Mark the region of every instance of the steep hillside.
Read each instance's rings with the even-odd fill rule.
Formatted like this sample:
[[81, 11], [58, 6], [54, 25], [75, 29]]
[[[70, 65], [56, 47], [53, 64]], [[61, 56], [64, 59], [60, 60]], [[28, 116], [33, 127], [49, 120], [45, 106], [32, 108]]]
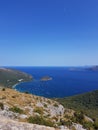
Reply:
[[[77, 122], [74, 122], [73, 120], [74, 116], [76, 118], [74, 115], [75, 113], [76, 112], [70, 109], [65, 108], [56, 101], [42, 97], [31, 95], [32, 94], [22, 93], [18, 92], [12, 89], [6, 88], [7, 89], [2, 88], [4, 89], [0, 89], [0, 117], [2, 117], [16, 121], [21, 122], [23, 122], [42, 125], [47, 126], [54, 127], [60, 129], [62, 126], [63, 128], [63, 130], [73, 130], [73, 128], [76, 130], [78, 130], [78, 128], [81, 130], [85, 130], [87, 129], [83, 129], [81, 123]], [[91, 122], [89, 119], [87, 122]], [[2, 119], [2, 118], [0, 119], [1, 121]]]
[[23, 72], [18, 71], [13, 69], [1, 68], [0, 69], [0, 86], [6, 87], [10, 87], [10, 88], [14, 85], [21, 82], [28, 81], [32, 80], [32, 76], [27, 74]]
[[55, 100], [57, 101], [63, 105], [65, 107], [70, 108], [76, 111], [80, 111], [79, 112], [81, 111], [88, 116], [89, 116], [96, 121], [96, 125], [98, 126], [98, 90], [92, 92], [90, 92], [83, 94], [70, 97], [64, 98], [60, 98]]
[[16, 90], [5, 88], [7, 89], [1, 89], [0, 92], [0, 109], [1, 107], [0, 115], [7, 117], [10, 117], [12, 119], [25, 122], [40, 124], [40, 125], [53, 126], [57, 124], [62, 117], [64, 113], [64, 107], [57, 102], [43, 97], [40, 97], [24, 93], [22, 93], [15, 91]]

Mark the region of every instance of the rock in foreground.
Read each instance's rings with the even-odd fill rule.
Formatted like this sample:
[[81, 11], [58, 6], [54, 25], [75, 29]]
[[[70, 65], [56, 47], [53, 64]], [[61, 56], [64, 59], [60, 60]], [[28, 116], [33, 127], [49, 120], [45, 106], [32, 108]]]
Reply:
[[6, 118], [5, 117], [1, 117], [0, 115], [0, 130], [57, 130], [54, 128], [52, 128], [44, 126], [33, 124], [26, 123], [14, 121]]

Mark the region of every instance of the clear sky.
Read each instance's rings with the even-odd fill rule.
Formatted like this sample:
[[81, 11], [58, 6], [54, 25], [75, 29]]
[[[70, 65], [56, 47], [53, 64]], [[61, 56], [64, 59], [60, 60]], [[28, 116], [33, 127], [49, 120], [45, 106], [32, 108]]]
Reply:
[[94, 65], [98, 64], [98, 0], [0, 0], [0, 66], [26, 66], [69, 66]]

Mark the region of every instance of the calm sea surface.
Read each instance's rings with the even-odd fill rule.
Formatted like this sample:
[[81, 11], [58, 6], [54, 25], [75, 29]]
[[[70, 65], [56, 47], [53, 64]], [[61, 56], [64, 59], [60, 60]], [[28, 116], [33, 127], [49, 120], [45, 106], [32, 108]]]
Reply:
[[[30, 82], [25, 82], [18, 85], [14, 88], [17, 89], [19, 91], [24, 92], [28, 92], [37, 95], [47, 97], [51, 97], [49, 98], [56, 97], [63, 97], [70, 96], [83, 93], [86, 92], [98, 89], [98, 71], [92, 71], [84, 70], [83, 68], [74, 70], [71, 70], [67, 67], [14, 67], [15, 69], [20, 70], [32, 75], [34, 78], [34, 80]], [[40, 81], [40, 77], [41, 78], [45, 76], [49, 76], [52, 77], [52, 80], [48, 81]]]

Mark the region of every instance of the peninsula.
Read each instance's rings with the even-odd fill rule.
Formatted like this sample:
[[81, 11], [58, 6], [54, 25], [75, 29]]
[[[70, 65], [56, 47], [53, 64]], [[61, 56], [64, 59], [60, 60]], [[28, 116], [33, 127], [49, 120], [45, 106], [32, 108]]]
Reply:
[[13, 85], [17, 84], [22, 82], [29, 81], [33, 80], [33, 77], [30, 75], [20, 71], [14, 69], [4, 68], [0, 68], [0, 86], [12, 88]]

